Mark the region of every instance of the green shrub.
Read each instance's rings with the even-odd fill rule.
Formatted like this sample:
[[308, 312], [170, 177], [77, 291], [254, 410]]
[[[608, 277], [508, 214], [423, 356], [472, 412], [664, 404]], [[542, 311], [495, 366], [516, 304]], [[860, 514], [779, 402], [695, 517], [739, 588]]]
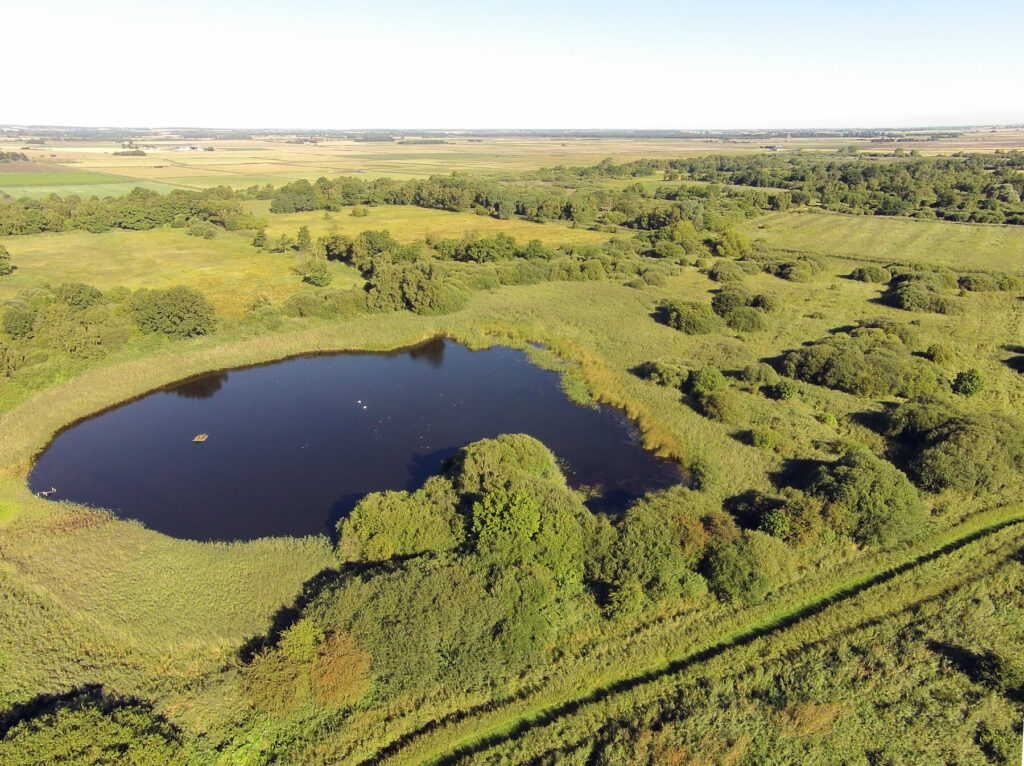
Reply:
[[772, 385], [778, 381], [778, 374], [770, 365], [762, 362], [748, 365], [744, 367], [740, 374], [741, 380], [753, 386]]
[[948, 369], [955, 361], [955, 356], [952, 350], [947, 346], [943, 344], [933, 344], [925, 351], [925, 356], [931, 361], [941, 367]]
[[857, 325], [859, 329], [878, 329], [883, 331], [886, 335], [896, 339], [905, 345], [910, 346], [916, 344], [917, 338], [913, 330], [904, 323], [889, 318], [881, 317], [877, 317], [870, 319], [863, 319], [857, 320]]
[[724, 318], [733, 311], [739, 308], [749, 307], [753, 299], [752, 294], [741, 286], [736, 285], [726, 287], [720, 290], [712, 297], [711, 308], [714, 313]]
[[423, 488], [414, 493], [402, 492], [381, 492], [368, 494], [356, 506], [348, 517], [340, 520], [337, 526], [339, 538], [338, 548], [344, 560], [377, 561], [429, 552], [451, 551], [461, 546], [465, 538], [465, 521], [456, 508], [458, 498], [450, 481], [442, 476], [429, 478]]
[[876, 265], [866, 265], [855, 268], [850, 274], [850, 278], [857, 281], [868, 283], [886, 283], [890, 281], [892, 276], [889, 270], [883, 267]]
[[975, 292], [989, 292], [1000, 290], [998, 281], [991, 275], [983, 273], [975, 273], [961, 276], [958, 280], [959, 286], [965, 290]]
[[794, 556], [788, 547], [779, 540], [761, 531], [745, 531], [739, 539], [731, 543], [720, 541], [713, 543], [703, 569], [710, 588], [723, 601], [754, 604], [763, 600], [765, 596], [791, 578], [794, 570]]
[[699, 401], [702, 414], [707, 417], [729, 425], [738, 425], [743, 423], [747, 420], [748, 412], [741, 394], [727, 389], [719, 389], [700, 394]]
[[744, 280], [746, 275], [742, 268], [737, 264], [731, 261], [719, 261], [709, 270], [708, 275], [714, 281], [723, 283], [734, 282], [740, 282]]
[[82, 310], [98, 304], [102, 299], [102, 292], [93, 286], [78, 283], [64, 283], [54, 289], [55, 298], [73, 309]]
[[954, 299], [943, 292], [956, 287], [957, 283], [955, 279], [945, 273], [929, 272], [907, 272], [894, 277], [887, 294], [887, 300], [894, 307], [909, 311], [948, 314], [958, 313], [959, 308]]
[[157, 766], [188, 761], [180, 733], [163, 718], [155, 714], [150, 706], [142, 702], [103, 695], [97, 688], [92, 687], [43, 703], [32, 716], [15, 724], [0, 741], [0, 761], [8, 766], [29, 766], [58, 763], [74, 766], [90, 766], [94, 764], [122, 764], [126, 766]]
[[101, 347], [100, 334], [95, 324], [85, 321], [82, 311], [76, 311], [63, 302], [55, 301], [40, 308], [35, 317], [32, 334], [38, 344], [52, 350], [60, 352], [79, 359], [97, 359], [103, 356], [106, 350]]
[[712, 248], [719, 257], [738, 258], [750, 252], [752, 247], [743, 235], [731, 228], [729, 228], [724, 231], [716, 235], [712, 239]]
[[1016, 698], [1024, 691], [1024, 664], [1008, 654], [986, 650], [978, 660], [976, 677], [979, 681], [994, 691], [1007, 697]]
[[767, 327], [767, 322], [762, 312], [750, 306], [745, 306], [733, 309], [725, 315], [725, 320], [728, 326], [735, 331], [747, 333], [764, 331]]
[[327, 285], [332, 281], [333, 277], [329, 269], [325, 258], [321, 258], [311, 257], [304, 260], [300, 263], [297, 270], [301, 277], [303, 282], [319, 287], [323, 287]]
[[12, 264], [10, 255], [7, 249], [0, 243], [0, 276], [6, 276], [13, 272], [14, 268]]
[[0, 377], [8, 378], [24, 364], [25, 359], [24, 354], [2, 339], [0, 339]]
[[653, 257], [673, 260], [684, 259], [687, 254], [686, 250], [680, 245], [669, 240], [659, 240], [650, 252]]
[[187, 224], [186, 229], [186, 233], [190, 236], [201, 237], [205, 239], [212, 239], [216, 237], [217, 233], [217, 227], [209, 222], [197, 219], [194, 219]]
[[750, 430], [747, 436], [750, 445], [768, 452], [777, 452], [782, 445], [784, 441], [779, 433], [770, 428], [764, 427], [755, 427]]
[[135, 292], [129, 302], [131, 311], [139, 328], [145, 332], [153, 332], [181, 338], [206, 334], [214, 330], [214, 307], [199, 290], [185, 286], [177, 286], [160, 290], [141, 289]]
[[509, 492], [501, 488], [490, 492], [472, 505], [471, 524], [472, 537], [476, 548], [499, 554], [503, 557], [516, 555], [540, 530], [541, 513], [539, 503], [523, 491]]
[[656, 602], [662, 599], [678, 597], [683, 594], [684, 582], [694, 574], [692, 570], [700, 559], [710, 537], [702, 521], [704, 513], [697, 494], [689, 490], [679, 489], [649, 495], [630, 506], [616, 524], [614, 539], [610, 543], [608, 570], [602, 574], [613, 586], [607, 613], [618, 617], [625, 607], [638, 612], [645, 599]]
[[969, 369], [958, 373], [952, 385], [952, 391], [957, 394], [962, 395], [969, 398], [981, 392], [985, 386], [984, 378], [978, 369], [974, 368]]
[[564, 489], [565, 480], [554, 456], [544, 444], [526, 434], [504, 434], [494, 439], [484, 439], [473, 443], [461, 449], [451, 460], [447, 471], [460, 495], [471, 495], [479, 498], [492, 491], [502, 489], [511, 492], [522, 490], [536, 496], [542, 495], [538, 482]]
[[848, 334], [839, 332], [785, 355], [782, 364], [782, 372], [790, 377], [857, 395], [872, 397], [888, 395], [919, 397], [930, 395], [941, 389], [942, 384], [937, 370], [926, 361], [910, 355], [909, 351], [899, 339], [878, 328], [858, 328]]
[[351, 318], [367, 311], [367, 298], [365, 290], [354, 288], [353, 289], [328, 291], [323, 296], [324, 307], [326, 316], [345, 319]]
[[799, 392], [799, 388], [793, 381], [787, 380], [781, 380], [767, 387], [765, 393], [771, 398], [777, 400], [789, 400], [795, 398]]
[[469, 299], [468, 294], [462, 290], [448, 277], [440, 264], [432, 263], [417, 263], [394, 265], [382, 262], [374, 265], [369, 278], [368, 304], [372, 309], [385, 311], [406, 309], [422, 315], [434, 315], [450, 313], [464, 307]]
[[36, 309], [28, 304], [15, 304], [4, 313], [2, 325], [4, 332], [13, 339], [19, 339], [24, 338], [31, 334], [36, 315]]
[[718, 319], [708, 305], [696, 302], [670, 301], [663, 306], [666, 313], [668, 326], [690, 335], [707, 334], [714, 332], [719, 328], [720, 324]]
[[638, 371], [642, 377], [659, 385], [680, 389], [688, 381], [691, 371], [682, 361], [676, 358], [670, 357], [650, 361], [641, 366]]
[[776, 295], [763, 293], [753, 296], [750, 305], [751, 306], [767, 313], [774, 313], [781, 309], [781, 302]]
[[950, 487], [968, 493], [992, 492], [1019, 487], [1024, 466], [1024, 429], [1018, 421], [1007, 417], [992, 415], [950, 415], [949, 409], [937, 405], [908, 408], [902, 412], [898, 409], [890, 420], [890, 433], [913, 445], [919, 445], [919, 451], [910, 463], [910, 471], [919, 485], [934, 493]]
[[776, 275], [786, 280], [794, 282], [802, 283], [811, 282], [815, 272], [809, 264], [803, 261], [790, 261], [781, 264], [777, 270]]
[[916, 531], [925, 518], [917, 492], [905, 475], [889, 462], [880, 459], [865, 449], [854, 449], [833, 463], [820, 468], [811, 482], [810, 491], [826, 502], [829, 514], [836, 522], [841, 530], [849, 534], [860, 543], [890, 545], [906, 538]]
[[725, 377], [719, 369], [712, 365], [706, 365], [690, 373], [686, 386], [687, 393], [693, 396], [698, 397], [704, 394], [712, 392], [724, 387], [726, 383]]

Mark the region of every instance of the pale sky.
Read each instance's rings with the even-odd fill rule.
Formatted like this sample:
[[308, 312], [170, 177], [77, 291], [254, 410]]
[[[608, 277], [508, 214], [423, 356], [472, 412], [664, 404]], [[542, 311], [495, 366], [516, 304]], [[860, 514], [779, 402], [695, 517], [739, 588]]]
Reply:
[[0, 124], [286, 128], [653, 128], [676, 129], [888, 127], [1024, 123], [1024, 0], [807, 2], [538, 0], [462, 2], [282, 0], [135, 0], [0, 0], [0, 25], [3, 29]]

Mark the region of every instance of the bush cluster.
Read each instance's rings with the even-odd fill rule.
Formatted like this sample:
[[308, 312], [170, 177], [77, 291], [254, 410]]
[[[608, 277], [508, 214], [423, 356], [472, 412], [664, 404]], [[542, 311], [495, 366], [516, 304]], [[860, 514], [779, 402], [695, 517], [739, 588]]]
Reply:
[[1024, 461], [1024, 427], [1016, 419], [1003, 415], [960, 414], [947, 402], [940, 400], [907, 402], [890, 413], [886, 433], [907, 451], [907, 471], [917, 484], [928, 491], [937, 492], [950, 487], [967, 493], [995, 492], [1020, 486]]
[[898, 336], [877, 327], [859, 327], [848, 333], [836, 333], [787, 354], [782, 360], [781, 369], [786, 376], [853, 394], [868, 397], [891, 396], [917, 397], [931, 395], [943, 387], [942, 379], [934, 365], [913, 355]]
[[937, 271], [909, 271], [893, 275], [886, 297], [887, 302], [894, 307], [908, 311], [953, 314], [959, 312], [959, 307], [954, 298], [948, 292], [959, 287], [956, 278], [946, 271]]

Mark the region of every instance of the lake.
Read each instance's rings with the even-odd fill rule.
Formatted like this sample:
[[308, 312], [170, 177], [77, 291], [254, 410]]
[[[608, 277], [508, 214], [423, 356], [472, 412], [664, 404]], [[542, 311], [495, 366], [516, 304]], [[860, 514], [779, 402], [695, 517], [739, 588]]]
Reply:
[[[243, 540], [269, 536], [332, 533], [334, 525], [366, 492], [415, 489], [441, 469], [442, 462], [467, 443], [505, 433], [527, 433], [554, 451], [572, 487], [600, 487], [601, 495], [587, 502], [595, 510], [619, 511], [643, 493], [682, 482], [679, 467], [641, 448], [633, 424], [618, 410], [577, 406], [563, 394], [557, 373], [532, 365], [524, 352], [503, 347], [475, 352], [447, 339], [436, 339], [419, 346], [388, 353], [346, 353], [295, 358], [260, 366], [212, 373], [178, 383], [82, 421], [61, 432], [38, 459], [28, 479], [32, 491], [58, 489], [53, 497], [105, 508], [171, 536], [199, 540]], [[192, 438], [204, 432], [209, 439], [197, 444]]]

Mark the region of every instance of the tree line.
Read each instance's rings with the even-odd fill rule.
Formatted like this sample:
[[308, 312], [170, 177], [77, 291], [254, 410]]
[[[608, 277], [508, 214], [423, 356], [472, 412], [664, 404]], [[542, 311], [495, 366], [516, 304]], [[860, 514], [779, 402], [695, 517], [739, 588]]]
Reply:
[[222, 186], [200, 191], [176, 190], [163, 194], [137, 187], [125, 196], [83, 199], [73, 195], [65, 197], [51, 195], [43, 199], [22, 198], [17, 200], [6, 198], [0, 199], [0, 235], [20, 235], [77, 230], [99, 233], [113, 229], [148, 230], [167, 225], [183, 228], [193, 223], [204, 222], [226, 229], [233, 230], [255, 226], [255, 219], [243, 210], [240, 201], [250, 197], [250, 192], [237, 192]]
[[992, 154], [958, 153], [948, 157], [894, 156], [797, 151], [789, 153], [718, 155], [662, 160], [645, 159], [616, 165], [608, 160], [593, 166], [581, 168], [557, 167], [534, 172], [531, 177], [550, 182], [641, 177], [662, 173], [665, 180], [685, 180], [789, 191], [791, 204], [813, 204], [841, 213], [935, 218], [954, 221], [1024, 225], [1024, 172], [1024, 151], [998, 151]]

